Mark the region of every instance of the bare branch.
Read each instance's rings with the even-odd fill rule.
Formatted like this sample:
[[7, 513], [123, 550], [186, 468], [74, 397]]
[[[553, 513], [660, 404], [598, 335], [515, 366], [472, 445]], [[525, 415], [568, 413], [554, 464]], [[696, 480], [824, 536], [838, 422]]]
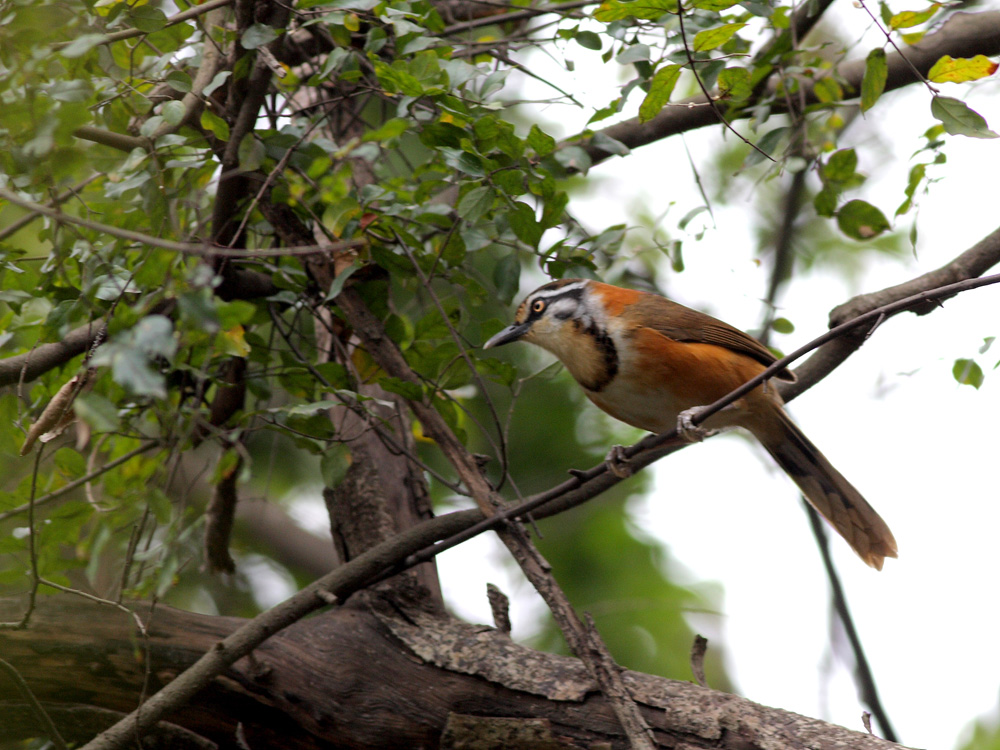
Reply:
[[30, 706], [32, 712], [54, 746], [59, 750], [67, 750], [66, 744], [52, 720], [34, 695], [30, 688], [15, 668], [5, 660], [0, 659], [0, 669], [16, 684], [19, 691]]
[[[830, 315], [830, 326], [836, 326], [915, 295], [964, 280], [976, 278], [1000, 262], [1000, 227], [945, 265], [902, 284], [879, 291], [859, 296], [834, 309]], [[796, 383], [782, 383], [778, 388], [784, 400], [790, 400], [806, 390], [830, 373], [864, 343], [864, 332], [856, 331], [852, 335], [834, 338], [824, 345], [795, 371], [797, 378]], [[940, 306], [940, 301], [951, 295], [942, 295], [925, 302], [895, 310], [909, 309], [917, 314], [926, 314]]]
[[30, 382], [53, 368], [60, 366], [91, 348], [95, 343], [103, 339], [106, 333], [106, 325], [102, 322], [94, 322], [70, 331], [60, 341], [38, 345], [28, 352], [0, 360], [0, 387], [12, 385], [19, 382]]
[[[907, 49], [907, 60], [895, 52], [887, 56], [888, 74], [885, 91], [891, 91], [921, 80], [913, 71], [911, 64], [924, 77], [940, 56], [966, 57], [1000, 54], [1000, 10], [977, 13], [957, 13], [939, 29]], [[718, 121], [705, 95], [698, 95], [668, 106], [649, 121], [642, 123], [634, 118], [598, 131], [632, 149], [684, 132], [714, 124]], [[865, 59], [844, 63], [836, 68], [836, 75], [856, 91], [860, 91], [865, 68]], [[595, 164], [613, 155], [595, 144], [592, 136], [586, 139], [571, 138], [563, 144], [581, 146]], [[818, 102], [811, 86], [803, 82], [806, 104]], [[750, 117], [753, 101], [741, 110], [733, 113], [734, 117]], [[780, 109], [780, 102], [776, 102], [774, 110]]]

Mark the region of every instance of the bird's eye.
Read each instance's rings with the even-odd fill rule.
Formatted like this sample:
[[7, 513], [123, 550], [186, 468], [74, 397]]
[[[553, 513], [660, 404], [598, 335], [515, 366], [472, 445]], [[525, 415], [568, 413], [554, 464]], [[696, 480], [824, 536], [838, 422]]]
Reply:
[[532, 312], [537, 313], [541, 313], [545, 309], [546, 305], [545, 300], [537, 300], [532, 303], [531, 308]]

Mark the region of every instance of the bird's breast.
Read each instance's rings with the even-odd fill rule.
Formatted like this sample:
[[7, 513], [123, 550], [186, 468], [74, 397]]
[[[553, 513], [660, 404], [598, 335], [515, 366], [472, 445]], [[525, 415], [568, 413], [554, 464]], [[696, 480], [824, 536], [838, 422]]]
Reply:
[[[614, 336], [619, 358], [619, 367], [614, 377], [599, 391], [589, 389], [582, 383], [587, 396], [596, 406], [617, 419], [642, 429], [657, 433], [673, 429], [681, 412], [694, 407], [710, 404], [746, 382], [762, 370], [764, 366], [748, 357], [713, 344], [675, 341], [652, 329], [640, 327], [626, 332], [616, 332]], [[729, 426], [741, 423], [740, 405], [736, 409], [721, 413], [710, 421], [709, 426], [716, 427]]]

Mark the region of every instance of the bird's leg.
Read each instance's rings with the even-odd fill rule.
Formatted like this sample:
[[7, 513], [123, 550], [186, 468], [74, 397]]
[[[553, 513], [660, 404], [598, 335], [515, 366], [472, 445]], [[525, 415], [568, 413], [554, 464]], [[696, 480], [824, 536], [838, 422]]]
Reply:
[[614, 445], [608, 453], [605, 459], [605, 463], [609, 471], [621, 480], [633, 476], [634, 470], [629, 459], [625, 454], [625, 450], [623, 446], [619, 445]]
[[[700, 442], [705, 438], [715, 434], [721, 430], [717, 429], [711, 429], [695, 424], [694, 419], [704, 411], [706, 410], [707, 406], [698, 406], [684, 410], [678, 414], [676, 431], [680, 438], [690, 443]], [[719, 411], [724, 411], [737, 408], [735, 404], [730, 404]]]

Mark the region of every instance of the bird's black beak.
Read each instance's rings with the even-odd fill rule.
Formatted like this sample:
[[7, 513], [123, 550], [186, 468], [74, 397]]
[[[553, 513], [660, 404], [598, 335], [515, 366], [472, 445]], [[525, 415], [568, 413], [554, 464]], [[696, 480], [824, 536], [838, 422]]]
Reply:
[[482, 347], [484, 350], [516, 341], [522, 337], [530, 329], [530, 324], [526, 322], [524, 323], [515, 323], [502, 330], [485, 342]]

